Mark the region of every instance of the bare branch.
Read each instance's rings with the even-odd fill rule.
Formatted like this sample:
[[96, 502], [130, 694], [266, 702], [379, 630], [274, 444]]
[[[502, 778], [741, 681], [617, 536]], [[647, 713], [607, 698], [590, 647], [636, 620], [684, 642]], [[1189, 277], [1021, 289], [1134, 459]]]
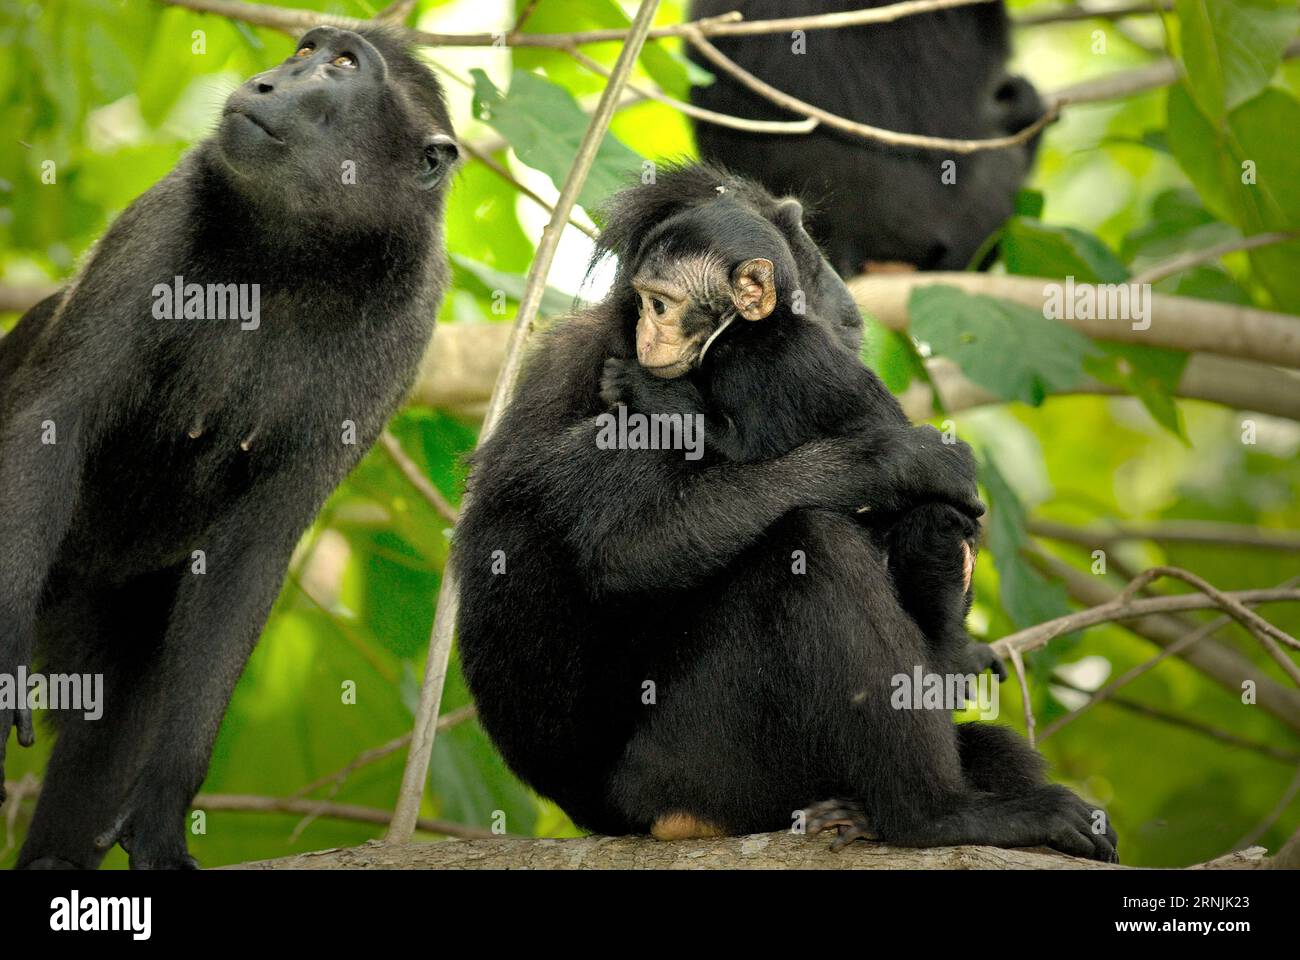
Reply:
[[[1134, 329], [1130, 318], [1070, 318], [1059, 321], [1097, 339], [1236, 357], [1273, 366], [1300, 368], [1300, 317], [1238, 305], [1163, 294], [1151, 294], [1149, 329]], [[849, 280], [849, 287], [859, 305], [873, 318], [892, 329], [905, 330], [908, 324], [908, 301], [913, 289], [935, 284], [951, 285], [967, 292], [998, 297], [1042, 311], [1048, 290], [1058, 288], [1063, 280], [1020, 276], [993, 276], [975, 273], [918, 272], [914, 273], [870, 275]]]
[[1172, 10], [1174, 6], [1173, 0], [1145, 0], [1145, 2], [1131, 3], [1113, 6], [1095, 6], [1091, 4], [1066, 7], [1058, 10], [1024, 13], [1014, 17], [1012, 21], [1014, 25], [1024, 27], [1096, 19], [1118, 20], [1122, 18], [1155, 14], [1159, 12]]
[[[1241, 603], [1190, 571], [1170, 566], [1157, 566], [1144, 571], [1131, 581], [1120, 594], [1116, 601], [1122, 604], [1131, 602], [1135, 594], [1148, 584], [1165, 577], [1182, 581], [1212, 598], [1244, 626], [1262, 640], [1266, 638], [1283, 643], [1295, 649], [1300, 649], [1300, 642], [1264, 619]], [[1295, 675], [1300, 684], [1300, 670]], [[1294, 670], [1296, 665], [1289, 664]]]
[[1022, 699], [1022, 707], [1025, 718], [1027, 739], [1031, 748], [1035, 746], [1035, 732], [1036, 722], [1033, 710], [1030, 692], [1022, 655], [1018, 649], [1013, 647], [1008, 650], [1007, 654], [1011, 660], [1020, 687]]
[[[386, 810], [359, 805], [325, 802], [308, 799], [240, 794], [200, 793], [193, 801], [192, 808], [197, 810], [242, 812], [303, 814], [380, 825], [391, 823], [392, 815]], [[418, 818], [413, 829], [423, 832], [467, 839], [487, 839], [495, 837], [490, 830], [447, 821], [427, 818]]]
[[1198, 251], [1187, 252], [1155, 265], [1131, 277], [1128, 283], [1139, 284], [1152, 283], [1200, 265], [1216, 261], [1229, 254], [1294, 240], [1300, 235], [1294, 232], [1270, 232], [1229, 241]]
[[[1241, 737], [1231, 731], [1196, 720], [1152, 707], [1130, 699], [1112, 696], [1106, 702], [1136, 714], [1193, 732], [1232, 746], [1252, 751], [1283, 763], [1294, 764], [1300, 761], [1300, 753]], [[1055, 675], [1050, 684], [1083, 694], [1088, 694], [1086, 690]]]
[[380, 445], [407, 479], [440, 516], [453, 525], [457, 522], [458, 514], [456, 509], [428, 479], [423, 472], [405, 452], [397, 438], [386, 428], [380, 435]]
[[[739, 36], [789, 32], [798, 29], [807, 31], [886, 23], [907, 17], [960, 7], [989, 3], [997, 0], [907, 0], [886, 6], [853, 11], [746, 22], [738, 12], [687, 23], [660, 26], [650, 29], [648, 39], [683, 36], [696, 29], [707, 36]], [[625, 41], [632, 35], [633, 28], [614, 28], [551, 34], [509, 32], [454, 34], [413, 30], [408, 32], [413, 42], [432, 46], [455, 47], [539, 47], [564, 49], [574, 45]], [[162, 0], [169, 4], [200, 12], [212, 13], [292, 33], [322, 23], [353, 30], [367, 22], [359, 19], [230, 0]]]
[[[475, 144], [462, 140], [459, 145], [466, 153], [509, 184], [534, 203], [549, 213], [554, 213], [554, 207], [512, 175], [509, 171], [488, 154], [481, 152]], [[566, 222], [594, 240], [598, 237], [598, 231], [570, 215]]]
[[[291, 797], [295, 798], [304, 797], [325, 786], [331, 786], [331, 797], [353, 772], [378, 761], [405, 748], [410, 742], [412, 735], [409, 731], [379, 746], [364, 751], [343, 767], [333, 773], [327, 774], [299, 788]], [[476, 716], [476, 707], [469, 705], [442, 715], [437, 722], [437, 731], [442, 732]]]
[[[665, 105], [695, 119], [725, 127], [759, 133], [784, 134], [807, 134], [820, 125], [818, 120], [810, 118], [798, 121], [777, 121], [753, 120], [720, 113], [669, 97], [655, 90], [629, 83], [627, 88], [646, 98]], [[579, 63], [588, 69], [608, 78], [611, 72], [602, 65], [573, 47], [566, 51]]]
[[1222, 607], [1219, 597], [1234, 604], [1300, 601], [1300, 588], [1266, 588], [1253, 590], [1220, 592], [1218, 597], [1194, 593], [1132, 599], [1117, 598], [1102, 605], [1075, 612], [1011, 634], [992, 644], [999, 655], [1009, 657], [1013, 649], [1023, 652], [1041, 648], [1053, 639], [1101, 623], [1132, 620], [1151, 615]]
[[[1045, 101], [1058, 108], [1074, 105], [1119, 99], [1172, 85], [1179, 78], [1179, 67], [1175, 61], [1167, 58], [1137, 68], [1109, 73], [1064, 87], [1045, 95]], [[1294, 40], [1284, 48], [1282, 58], [1288, 60], [1300, 56], [1300, 40]]]
[[[1040, 737], [1041, 742], [1083, 715], [1094, 706], [1111, 698], [1116, 692], [1145, 674], [1169, 657], [1176, 655], [1201, 640], [1209, 637], [1235, 620], [1230, 616], [1224, 615], [1206, 623], [1189, 632], [1182, 638], [1160, 650], [1155, 656], [1131, 668], [1108, 684], [1091, 694], [1090, 699], [1077, 709], [1066, 714], [1049, 724]], [[1300, 576], [1283, 582], [1280, 587], [1292, 586], [1300, 582]]]
[[1057, 118], [1056, 108], [1049, 108], [1037, 121], [1013, 135], [986, 139], [956, 139], [897, 132], [850, 120], [797, 98], [780, 90], [746, 70], [717, 49], [699, 29], [688, 26], [686, 37], [695, 48], [715, 66], [727, 73], [750, 90], [784, 109], [819, 120], [825, 125], [857, 136], [895, 146], [946, 151], [963, 154], [984, 150], [1005, 148], [1026, 142]]
[[1119, 542], [1135, 540], [1148, 540], [1161, 543], [1199, 543], [1300, 553], [1300, 533], [1213, 521], [1163, 521], [1152, 523], [1124, 523], [1082, 527], [1048, 520], [1031, 519], [1028, 525], [1029, 531], [1035, 535], [1092, 547], [1103, 547]]
[[[1250, 681], [1257, 691], [1257, 703], [1261, 709], [1283, 722], [1291, 730], [1300, 733], [1300, 692], [1275, 679], [1246, 657], [1222, 643], [1206, 638], [1177, 653], [1182, 660], [1202, 673], [1235, 697], [1240, 697], [1243, 682]], [[1105, 578], [1094, 576], [1036, 547], [1024, 551], [1036, 568], [1062, 581], [1072, 598], [1080, 603], [1092, 606], [1105, 606], [1117, 599], [1119, 591], [1107, 584]], [[1162, 647], [1175, 645], [1186, 637], [1189, 628], [1178, 618], [1165, 615], [1150, 615], [1127, 621], [1119, 621], [1125, 629]], [[1237, 596], [1246, 603], [1253, 603], [1250, 599]]]

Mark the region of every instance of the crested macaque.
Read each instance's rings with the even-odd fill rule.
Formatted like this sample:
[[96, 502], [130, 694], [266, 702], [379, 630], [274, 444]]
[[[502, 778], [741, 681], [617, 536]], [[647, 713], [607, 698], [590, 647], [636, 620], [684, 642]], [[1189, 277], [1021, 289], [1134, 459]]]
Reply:
[[[618, 258], [613, 286], [603, 301], [548, 329], [527, 361], [516, 393], [498, 428], [475, 456], [469, 486], [472, 496], [456, 530], [460, 599], [457, 632], [462, 666], [482, 723], [510, 768], [587, 830], [674, 838], [790, 829], [807, 820], [807, 832], [838, 829], [841, 841], [868, 835], [899, 845], [1047, 846], [1078, 856], [1113, 861], [1116, 835], [1088, 803], [1044, 778], [1042, 759], [1009, 729], [985, 723], [954, 724], [949, 709], [901, 709], [892, 704], [893, 679], [916, 670], [947, 671], [942, 655], [899, 601], [880, 535], [860, 516], [900, 517], [936, 503], [972, 519], [980, 514], [973, 458], [965, 444], [943, 444], [934, 428], [911, 426], [879, 379], [853, 358], [861, 320], [843, 315], [843, 288], [826, 283], [831, 267], [790, 230], [791, 213], [759, 187], [702, 165], [657, 170], [656, 181], [621, 192], [606, 215], [598, 253]], [[680, 450], [602, 447], [598, 441], [608, 410], [611, 358], [658, 390], [682, 393], [684, 410], [700, 410], [736, 433], [744, 459], [686, 459]], [[649, 267], [658, 256], [686, 265], [680, 272]], [[795, 313], [793, 291], [807, 291], [808, 312]], [[637, 353], [663, 374], [641, 371]]]
[[[757, 255], [732, 264], [721, 251], [686, 247], [683, 238], [705, 237], [716, 224], [717, 209], [692, 209], [652, 231], [644, 242], [632, 284], [638, 298], [636, 361], [611, 357], [605, 365], [600, 396], [609, 406], [625, 405], [630, 411], [705, 416], [704, 443], [716, 459], [747, 463], [774, 456], [831, 433], [831, 422], [795, 418], [792, 412], [818, 409], [806, 396], [825, 391], [844, 421], [865, 420], [876, 414], [892, 424], [903, 416], [896, 403], [885, 413], [872, 409], [883, 402], [877, 392], [854, 394], [849, 388], [862, 364], [846, 342], [842, 351], [826, 351], [844, 369], [802, 385], [804, 396], [786, 412], [762, 403], [727, 406], [721, 392], [705, 397], [697, 375], [711, 347], [728, 337], [745, 337], [744, 324], [770, 322], [780, 299], [773, 260]], [[890, 574], [901, 603], [935, 647], [937, 659], [955, 671], [977, 673], [991, 667], [1001, 680], [1007, 678], [1004, 665], [987, 644], [973, 644], [962, 626], [974, 594], [970, 591], [980, 529], [975, 518], [942, 502], [916, 504], [905, 515], [863, 515], [887, 555]], [[842, 296], [820, 295], [815, 303], [802, 294], [803, 324], [785, 336], [819, 341], [819, 349], [834, 345], [834, 332], [862, 321], [845, 288]], [[756, 224], [762, 234], [775, 225], [790, 246], [816, 251], [802, 224], [802, 208], [796, 199], [779, 201], [774, 225]], [[823, 317], [823, 309], [844, 311], [847, 301], [852, 316]], [[779, 367], [765, 372], [772, 381], [782, 376]], [[793, 302], [793, 290], [786, 290], [785, 302]], [[843, 286], [829, 270], [830, 282]]]
[[[292, 551], [323, 502], [369, 448], [410, 388], [448, 281], [442, 222], [449, 177], [459, 155], [440, 83], [395, 32], [318, 27], [305, 33], [288, 59], [248, 80], [230, 95], [215, 131], [116, 219], [73, 280], [29, 311], [0, 344], [0, 678], [31, 667], [34, 656], [48, 673], [103, 675], [103, 717], [52, 709], [57, 737], [17, 866], [31, 868], [95, 868], [115, 843], [128, 851], [132, 868], [193, 868], [187, 845], [187, 811], [202, 781], [231, 694], [279, 592]], [[24, 703], [0, 703], [0, 803], [8, 733], [30, 746], [35, 734], [31, 709]], [[211, 308], [213, 288], [248, 291], [249, 317]]]

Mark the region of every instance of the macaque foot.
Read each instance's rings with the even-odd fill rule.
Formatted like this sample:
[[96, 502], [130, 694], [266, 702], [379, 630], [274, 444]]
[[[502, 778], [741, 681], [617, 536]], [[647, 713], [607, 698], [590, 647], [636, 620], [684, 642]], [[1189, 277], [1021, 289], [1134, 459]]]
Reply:
[[853, 801], [832, 799], [810, 805], [804, 809], [806, 834], [811, 837], [833, 828], [837, 831], [837, 836], [831, 845], [832, 852], [838, 852], [857, 839], [874, 840], [878, 839], [861, 805]]

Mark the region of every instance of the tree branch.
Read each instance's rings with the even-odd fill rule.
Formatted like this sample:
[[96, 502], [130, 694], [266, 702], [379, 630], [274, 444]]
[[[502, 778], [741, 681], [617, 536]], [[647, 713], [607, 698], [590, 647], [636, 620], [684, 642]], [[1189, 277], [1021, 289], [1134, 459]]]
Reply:
[[458, 519], [458, 513], [456, 509], [429, 480], [423, 472], [405, 452], [397, 438], [386, 428], [380, 435], [380, 445], [411, 484], [440, 516], [450, 524], [454, 525]]
[[899, 132], [853, 121], [802, 100], [782, 91], [756, 76], [719, 51], [698, 28], [687, 27], [686, 38], [712, 64], [731, 76], [748, 89], [782, 108], [817, 120], [827, 126], [870, 140], [901, 147], [936, 150], [965, 154], [983, 150], [1005, 148], [1026, 142], [1057, 118], [1057, 106], [1050, 106], [1038, 120], [1013, 135], [983, 139], [957, 139]]
[[[644, 837], [590, 837], [559, 839], [502, 838], [417, 844], [369, 843], [362, 846], [240, 864], [238, 869], [676, 869], [699, 870], [797, 869], [1060, 869], [1125, 870], [1133, 868], [1076, 858], [1042, 849], [1007, 849], [979, 846], [947, 847], [923, 849], [891, 847], [879, 843], [858, 841], [838, 853], [831, 852], [829, 840], [779, 833], [700, 840], [661, 841]], [[1269, 865], [1264, 848], [1255, 847], [1193, 867], [1197, 869], [1255, 869]]]
[[[1202, 639], [1176, 654], [1185, 662], [1211, 679], [1234, 697], [1240, 697], [1244, 680], [1256, 686], [1258, 707], [1287, 725], [1293, 731], [1300, 733], [1300, 692], [1285, 685], [1261, 670], [1249, 659], [1227, 646], [1209, 639]], [[1037, 568], [1062, 581], [1071, 597], [1078, 602], [1092, 606], [1104, 606], [1113, 602], [1120, 594], [1102, 578], [1091, 575], [1039, 549], [1031, 549], [1025, 552]], [[1171, 647], [1187, 636], [1187, 627], [1178, 618], [1162, 615], [1150, 615], [1121, 622], [1125, 629], [1162, 647]], [[1161, 600], [1197, 599], [1206, 601], [1206, 606], [1212, 606], [1208, 598], [1185, 595]], [[1250, 604], [1252, 600], [1238, 593], [1238, 599]]]
[[1016, 26], [1025, 27], [1097, 19], [1117, 20], [1123, 18], [1156, 14], [1163, 11], [1171, 11], [1174, 7], [1173, 0], [1146, 0], [1142, 2], [1111, 6], [1078, 5], [1050, 11], [1023, 13], [1013, 18], [1013, 22]]
[[1262, 528], [1224, 522], [1167, 520], [1153, 523], [1123, 523], [1083, 527], [1047, 520], [1031, 519], [1028, 524], [1029, 532], [1036, 535], [1089, 547], [1105, 547], [1123, 541], [1146, 540], [1161, 543], [1196, 543], [1300, 553], [1300, 534], [1289, 531]]
[[[1151, 294], [1150, 329], [1134, 330], [1129, 318], [1072, 318], [1059, 321], [1097, 339], [1229, 356], [1274, 366], [1300, 368], [1300, 317], [1238, 305], [1163, 294]], [[1062, 279], [949, 272], [916, 272], [903, 274], [877, 274], [855, 278], [847, 284], [856, 301], [871, 316], [889, 328], [904, 331], [908, 325], [908, 301], [913, 290], [936, 284], [953, 286], [970, 293], [999, 297], [1040, 311], [1044, 306], [1047, 286], [1060, 286]]]
[[[1183, 637], [1160, 650], [1155, 656], [1131, 668], [1111, 682], [1090, 694], [1089, 700], [1079, 707], [1053, 721], [1042, 733], [1040, 741], [1046, 739], [1084, 714], [1097, 704], [1109, 700], [1121, 689], [1145, 674], [1169, 657], [1176, 655], [1196, 643], [1211, 636], [1235, 620], [1230, 616], [1223, 615], [1192, 630]], [[1283, 582], [1280, 586], [1285, 587], [1294, 585], [1300, 581], [1298, 577]]]
[[[997, 0], [907, 0], [886, 6], [860, 10], [745, 22], [741, 14], [735, 13], [684, 23], [650, 28], [647, 39], [685, 36], [690, 30], [698, 30], [707, 36], [739, 36], [841, 28], [893, 22], [906, 17], [960, 7], [989, 3]], [[523, 33], [517, 30], [467, 34], [436, 33], [416, 30], [407, 31], [413, 42], [431, 46], [454, 47], [538, 47], [563, 49], [574, 45], [626, 41], [633, 33], [635, 27], [591, 30], [557, 34]], [[354, 30], [368, 22], [360, 19], [230, 0], [161, 0], [165, 3], [199, 12], [211, 13], [292, 33], [323, 23]]]
[[[280, 813], [319, 816], [364, 823], [383, 825], [390, 823], [393, 815], [386, 810], [358, 805], [319, 801], [305, 798], [293, 798], [252, 795], [200, 793], [192, 802], [192, 809], [210, 811], [272, 813]], [[488, 830], [447, 821], [418, 817], [414, 829], [433, 834], [471, 839], [492, 838], [493, 834]]]

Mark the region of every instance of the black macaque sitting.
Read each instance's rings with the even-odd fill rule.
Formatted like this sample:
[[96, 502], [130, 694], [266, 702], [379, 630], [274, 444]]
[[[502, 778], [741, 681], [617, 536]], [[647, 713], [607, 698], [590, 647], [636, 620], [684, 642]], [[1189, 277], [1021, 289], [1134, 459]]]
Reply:
[[[758, 203], [776, 209], [771, 223], [752, 212], [754, 201], [724, 199], [683, 210], [635, 240], [615, 232], [607, 242], [621, 256], [634, 256], [639, 267], [631, 282], [639, 297], [638, 353], [643, 360], [608, 359], [600, 394], [607, 404], [648, 415], [705, 416], [704, 442], [712, 458], [744, 463], [776, 457], [812, 440], [837, 435], [846, 423], [907, 423], [900, 406], [856, 357], [862, 317], [848, 292], [805, 231], [798, 200], [764, 198]], [[934, 659], [947, 672], [978, 673], [991, 666], [1004, 681], [1006, 669], [987, 644], [972, 644], [963, 626], [973, 595], [970, 589], [980, 530], [976, 519], [944, 502], [920, 503], [901, 515], [863, 514], [885, 554], [898, 599], [934, 647]], [[791, 261], [779, 273], [797, 279], [816, 277], [812, 298], [800, 287], [797, 311], [803, 322], [789, 321], [776, 349], [754, 349], [748, 345], [749, 321], [782, 322], [771, 316], [779, 299], [774, 261], [761, 257], [739, 261], [730, 274], [722, 267], [745, 250], [779, 250], [785, 244]], [[789, 355], [820, 356], [819, 375], [789, 384], [775, 403], [742, 387], [779, 380]], [[744, 198], [762, 189], [716, 171], [719, 186]], [[729, 377], [724, 384], [698, 372], [709, 347]], [[780, 230], [780, 242], [772, 244], [772, 226]], [[786, 302], [794, 303], [795, 290], [786, 290]], [[712, 388], [708, 400], [700, 386]]]
[[[811, 200], [810, 229], [844, 277], [904, 265], [925, 270], [964, 270], [1013, 211], [1014, 198], [1033, 161], [1038, 138], [1003, 148], [959, 154], [886, 145], [823, 124], [808, 133], [775, 135], [695, 121], [695, 138], [702, 158], [759, 181], [776, 194], [794, 194]], [[1045, 110], [1038, 93], [1025, 78], [1007, 73], [1011, 33], [1004, 4], [998, 0], [918, 13], [886, 23], [711, 38], [720, 52], [775, 88], [847, 119], [890, 130], [948, 138], [986, 139], [1015, 134], [1037, 121]], [[688, 56], [713, 75], [713, 82], [692, 87], [692, 103], [714, 111], [755, 120], [797, 120], [801, 117], [772, 103], [689, 46]], [[846, 12], [890, 4], [897, 0], [691, 0], [690, 18], [714, 17], [738, 10], [749, 21]]]
[[[48, 672], [103, 675], [103, 717], [53, 710], [58, 735], [18, 866], [94, 868], [116, 841], [129, 851], [131, 867], [194, 867], [186, 842], [186, 813], [202, 781], [228, 701], [279, 591], [292, 550], [325, 499], [375, 440], [414, 379], [448, 277], [442, 223], [445, 192], [457, 150], [439, 82], [392, 33], [320, 27], [304, 34], [292, 58], [248, 80], [229, 97], [217, 131], [116, 219], [74, 280], [28, 312], [0, 344], [0, 674], [11, 678], [37, 655]], [[26, 701], [0, 705], [0, 784], [10, 728], [24, 746], [35, 737]]]
[[[875, 516], [900, 516], [925, 504], [947, 504], [970, 519], [980, 514], [970, 450], [906, 422], [880, 381], [844, 360], [861, 334], [833, 304], [845, 302], [815, 247], [788, 236], [795, 217], [763, 191], [703, 166], [659, 171], [655, 182], [621, 193], [607, 218], [601, 249], [619, 256], [615, 284], [605, 300], [543, 334], [500, 426], [476, 456], [470, 480], [472, 499], [457, 528], [460, 658], [484, 726], [513, 770], [588, 830], [674, 837], [780, 830], [807, 818], [810, 832], [836, 826], [843, 841], [867, 834], [898, 845], [1048, 846], [1074, 855], [1112, 861], [1116, 838], [1101, 812], [1043, 777], [1042, 759], [1010, 730], [982, 723], [953, 724], [949, 710], [895, 708], [890, 679], [916, 670], [946, 671], [922, 630], [899, 603], [878, 533], [857, 517], [864, 506]], [[601, 394], [610, 358], [659, 368], [674, 381], [689, 373], [710, 411], [765, 410], [735, 421], [750, 459], [686, 458], [681, 450], [605, 448], [597, 442], [610, 415]], [[694, 266], [678, 289], [636, 288], [651, 232], [689, 213], [655, 248]], [[725, 288], [730, 291], [714, 312], [737, 315], [725, 330], [691, 310], [669, 322], [670, 302]], [[803, 291], [822, 318], [791, 310], [792, 291]], [[798, 326], [820, 322], [835, 336], [803, 338]]]

